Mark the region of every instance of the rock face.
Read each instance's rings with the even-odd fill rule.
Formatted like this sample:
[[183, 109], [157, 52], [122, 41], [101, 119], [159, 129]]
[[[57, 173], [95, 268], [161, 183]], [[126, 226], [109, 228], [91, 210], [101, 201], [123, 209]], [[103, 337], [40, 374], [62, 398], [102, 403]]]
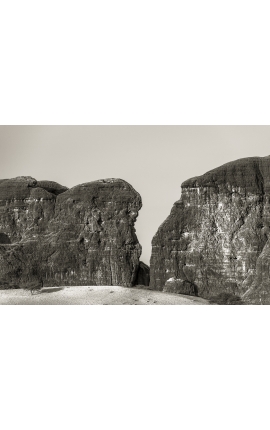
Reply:
[[243, 300], [249, 303], [270, 303], [270, 244], [269, 240], [270, 228], [270, 156], [262, 158], [258, 157], [247, 158], [228, 163], [201, 176], [190, 179], [183, 183], [181, 199], [175, 203], [169, 216], [161, 226], [152, 241], [152, 252], [150, 268], [151, 287], [158, 290], [170, 291], [187, 294], [193, 294], [208, 298], [221, 292], [227, 292], [242, 296]]
[[131, 286], [136, 283], [141, 247], [136, 236], [134, 225], [142, 204], [140, 195], [126, 182], [120, 179], [108, 179], [82, 184], [69, 189], [51, 181], [38, 181], [30, 177], [20, 177], [13, 179], [0, 181], [0, 285], [8, 287], [23, 287], [42, 279], [45, 285], [114, 285]]

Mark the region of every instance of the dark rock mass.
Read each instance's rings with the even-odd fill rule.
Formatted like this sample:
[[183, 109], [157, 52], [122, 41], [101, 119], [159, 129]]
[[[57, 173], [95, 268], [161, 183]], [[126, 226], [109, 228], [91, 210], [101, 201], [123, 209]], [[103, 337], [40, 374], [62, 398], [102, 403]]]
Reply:
[[150, 284], [153, 289], [198, 295], [207, 298], [222, 292], [231, 293], [241, 297], [246, 303], [270, 303], [270, 156], [247, 158], [228, 163], [205, 174], [185, 181], [182, 185], [182, 194], [180, 200], [175, 203], [170, 214], [158, 230], [152, 241], [152, 253], [150, 267]]
[[120, 179], [105, 179], [79, 185], [69, 189], [51, 181], [38, 181], [30, 177], [20, 177], [0, 181], [0, 287], [25, 287], [42, 279], [46, 286], [61, 285], [113, 285], [132, 286], [136, 284], [141, 248], [136, 235], [134, 225], [142, 205], [140, 195], [126, 182]]
[[136, 285], [149, 286], [150, 280], [150, 267], [144, 263], [140, 261], [138, 270], [137, 275], [136, 281]]

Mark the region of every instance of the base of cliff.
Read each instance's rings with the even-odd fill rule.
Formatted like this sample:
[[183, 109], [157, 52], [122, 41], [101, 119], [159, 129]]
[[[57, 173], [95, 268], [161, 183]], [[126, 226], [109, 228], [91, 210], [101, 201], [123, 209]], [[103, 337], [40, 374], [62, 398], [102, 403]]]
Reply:
[[0, 305], [207, 305], [210, 303], [206, 300], [201, 298], [149, 290], [139, 287], [128, 288], [116, 286], [78, 286], [74, 287], [64, 287], [44, 288], [40, 293], [36, 292], [32, 296], [29, 290], [20, 289], [0, 290]]

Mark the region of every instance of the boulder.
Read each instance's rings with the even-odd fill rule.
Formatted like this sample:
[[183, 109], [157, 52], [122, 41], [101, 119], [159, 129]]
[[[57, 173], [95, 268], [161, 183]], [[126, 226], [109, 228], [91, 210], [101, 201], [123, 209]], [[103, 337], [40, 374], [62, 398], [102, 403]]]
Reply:
[[198, 287], [193, 283], [185, 279], [178, 279], [174, 277], [172, 277], [166, 281], [163, 291], [166, 292], [180, 294], [198, 296]]

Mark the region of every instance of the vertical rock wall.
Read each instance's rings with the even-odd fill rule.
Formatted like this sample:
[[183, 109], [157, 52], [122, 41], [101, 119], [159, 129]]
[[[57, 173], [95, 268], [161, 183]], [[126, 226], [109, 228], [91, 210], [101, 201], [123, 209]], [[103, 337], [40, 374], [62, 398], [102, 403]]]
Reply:
[[[5, 180], [0, 183], [0, 283], [9, 286], [25, 286], [42, 278], [47, 285], [117, 285], [130, 286], [136, 283], [141, 247], [136, 236], [134, 225], [142, 204], [140, 195], [126, 182], [120, 179], [107, 179], [79, 185], [69, 190], [54, 182], [46, 181], [38, 181], [29, 177], [22, 177], [11, 180]], [[9, 244], [4, 240], [11, 240]]]
[[228, 292], [242, 296], [247, 302], [260, 302], [261, 298], [266, 302], [270, 287], [269, 279], [270, 257], [270, 247], [268, 242], [270, 227], [269, 201], [270, 197], [270, 157], [252, 157], [228, 163], [201, 176], [188, 180], [182, 184], [182, 192], [181, 199], [175, 203], [169, 216], [161, 226], [152, 241], [152, 252], [150, 268], [151, 287], [156, 289], [198, 295], [208, 298], [220, 292]]

